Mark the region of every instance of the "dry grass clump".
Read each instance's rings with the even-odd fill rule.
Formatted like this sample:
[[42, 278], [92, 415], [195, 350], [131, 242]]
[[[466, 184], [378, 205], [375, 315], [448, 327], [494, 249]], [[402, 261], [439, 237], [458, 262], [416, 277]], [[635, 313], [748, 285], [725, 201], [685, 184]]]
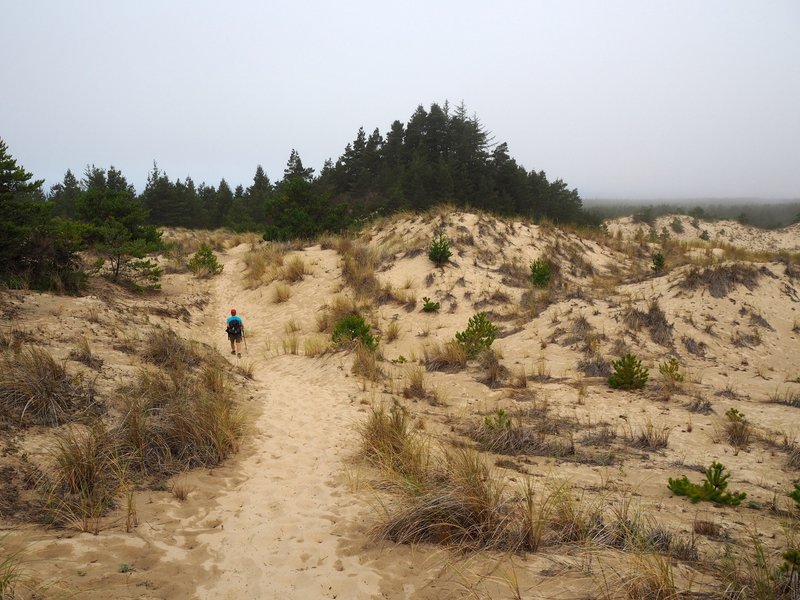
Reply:
[[646, 313], [636, 308], [630, 308], [624, 316], [623, 321], [626, 325], [637, 331], [644, 327], [648, 330], [652, 341], [661, 345], [669, 347], [672, 343], [672, 330], [675, 326], [667, 321], [666, 315], [659, 305], [657, 300], [653, 300], [650, 304]]
[[398, 321], [392, 321], [387, 325], [385, 334], [387, 342], [391, 342], [397, 340], [399, 336], [400, 332], [400, 327]]
[[599, 354], [589, 352], [584, 354], [584, 356], [576, 365], [576, 369], [588, 377], [608, 377], [613, 372], [610, 363], [604, 357]]
[[352, 370], [353, 373], [368, 380], [377, 382], [382, 380], [384, 376], [383, 370], [380, 368], [379, 361], [380, 356], [378, 351], [370, 348], [358, 340], [355, 344], [355, 349]]
[[698, 342], [692, 338], [685, 335], [681, 336], [681, 341], [688, 352], [695, 355], [700, 357], [704, 357], [706, 353], [706, 345], [703, 341]]
[[466, 435], [476, 441], [482, 449], [500, 454], [513, 455], [523, 454], [545, 456], [564, 457], [576, 454], [573, 442], [555, 437], [560, 431], [560, 422], [548, 414], [549, 410], [547, 404], [536, 406], [532, 409], [512, 415], [502, 409], [498, 409], [484, 418], [482, 422], [468, 426], [464, 431]]
[[302, 280], [310, 271], [302, 257], [298, 255], [294, 255], [285, 262], [281, 271], [281, 278], [287, 281], [294, 283]]
[[777, 389], [769, 398], [769, 403], [775, 403], [793, 407], [796, 408], [800, 408], [800, 391], [796, 390], [787, 390], [782, 393]]
[[464, 449], [459, 449], [447, 453], [441, 469], [424, 493], [408, 498], [389, 515], [378, 531], [380, 536], [399, 543], [433, 543], [454, 547], [462, 550], [495, 549], [516, 549], [520, 544], [520, 523], [517, 505], [504, 492], [504, 482], [495, 475], [477, 453]]
[[745, 415], [734, 408], [730, 408], [725, 414], [726, 418], [723, 425], [725, 435], [730, 445], [735, 449], [744, 449], [748, 447], [753, 436], [753, 427], [749, 420], [746, 419]]
[[737, 549], [731, 547], [721, 558], [717, 566], [717, 573], [724, 583], [726, 591], [725, 596], [726, 600], [795, 600], [800, 596], [800, 578], [796, 569], [781, 569], [781, 552], [773, 553], [765, 548], [757, 531], [753, 531], [748, 543]]
[[313, 337], [308, 337], [303, 340], [303, 352], [305, 356], [312, 357], [323, 355], [331, 349], [330, 341], [328, 337], [315, 336]]
[[272, 291], [272, 301], [275, 303], [283, 303], [289, 300], [291, 296], [291, 289], [289, 285], [282, 283], [276, 283]]
[[411, 398], [423, 399], [427, 397], [428, 392], [425, 386], [425, 370], [422, 368], [417, 366], [413, 366], [408, 368], [406, 375], [407, 382], [403, 390], [404, 397]]
[[656, 450], [666, 448], [672, 428], [662, 424], [655, 424], [651, 419], [647, 418], [637, 432], [629, 431], [627, 437], [628, 443], [633, 447], [651, 450]]
[[81, 363], [93, 369], [99, 369], [103, 363], [102, 359], [94, 355], [89, 344], [88, 340], [85, 336], [81, 336], [77, 344], [77, 347], [70, 352], [69, 357], [71, 359]]
[[215, 465], [237, 450], [245, 428], [244, 416], [234, 402], [226, 373], [220, 362], [208, 363], [198, 374], [186, 370], [170, 374], [141, 372], [132, 389], [137, 392], [125, 394], [122, 418], [116, 433], [119, 440], [121, 453], [135, 469], [145, 474], [178, 472], [187, 468]]
[[691, 400], [687, 406], [687, 410], [694, 413], [698, 413], [707, 415], [713, 412], [713, 408], [712, 404], [708, 399], [698, 396], [696, 396]]
[[152, 363], [164, 367], [175, 369], [181, 369], [199, 365], [203, 358], [199, 352], [196, 344], [180, 337], [171, 329], [157, 328], [151, 332], [144, 342], [143, 358]]
[[346, 284], [350, 286], [355, 294], [366, 297], [376, 296], [381, 286], [375, 273], [379, 262], [379, 257], [375, 250], [364, 244], [353, 244], [343, 252], [342, 269], [342, 275]]
[[712, 297], [719, 298], [724, 298], [739, 285], [742, 285], [751, 291], [757, 287], [761, 271], [755, 267], [738, 263], [713, 267], [701, 270], [695, 267], [689, 271], [679, 285], [683, 289], [693, 290], [703, 287], [707, 289]]
[[49, 472], [40, 479], [39, 486], [45, 496], [45, 512], [53, 524], [74, 526], [81, 531], [99, 532], [101, 517], [114, 507], [118, 496], [125, 482], [125, 471], [124, 462], [120, 456], [113, 435], [99, 422], [87, 428], [72, 427], [56, 436], [56, 445], [52, 451], [53, 465]]
[[442, 345], [438, 343], [427, 345], [423, 348], [423, 361], [428, 371], [456, 372], [465, 368], [467, 363], [467, 357], [466, 352], [463, 346], [454, 340], [451, 340]]
[[495, 349], [490, 348], [481, 352], [478, 358], [482, 373], [477, 380], [491, 388], [501, 387], [509, 375], [508, 369], [499, 362], [501, 357]]
[[285, 255], [288, 249], [286, 245], [278, 243], [270, 243], [268, 244], [254, 247], [243, 256], [243, 261], [245, 265], [245, 269], [243, 277], [244, 287], [248, 289], [253, 289], [265, 284], [270, 283], [276, 276], [279, 270], [283, 265]]
[[34, 424], [56, 426], [65, 422], [79, 410], [93, 405], [93, 386], [72, 377], [68, 374], [64, 365], [56, 361], [50, 353], [38, 347], [32, 346], [16, 352], [5, 352], [0, 355], [0, 419], [15, 422], [22, 426]]
[[643, 553], [635, 553], [628, 574], [619, 576], [622, 591], [629, 600], [678, 600], [684, 597], [683, 592], [677, 588], [670, 558], [656, 553], [647, 552]]
[[387, 411], [385, 405], [373, 405], [367, 418], [359, 427], [361, 442], [361, 453], [368, 462], [382, 469], [394, 480], [398, 480], [400, 484], [413, 494], [420, 493], [428, 484], [431, 459], [430, 446], [413, 425], [413, 419], [406, 409], [395, 400]]

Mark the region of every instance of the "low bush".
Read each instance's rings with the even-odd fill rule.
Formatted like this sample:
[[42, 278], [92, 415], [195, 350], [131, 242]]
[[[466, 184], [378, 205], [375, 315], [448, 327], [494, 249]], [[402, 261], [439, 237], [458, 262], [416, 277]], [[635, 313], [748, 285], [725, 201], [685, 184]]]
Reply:
[[614, 371], [608, 378], [608, 382], [609, 386], [615, 389], [639, 389], [644, 387], [649, 377], [649, 371], [643, 367], [640, 360], [636, 356], [629, 353], [624, 355], [618, 360], [612, 362], [612, 367]]
[[530, 281], [535, 287], [544, 288], [548, 286], [550, 282], [552, 274], [550, 264], [545, 258], [538, 258], [530, 263]]
[[481, 351], [489, 348], [495, 339], [497, 332], [497, 328], [488, 318], [484, 312], [479, 312], [469, 319], [467, 327], [463, 332], [457, 332], [455, 335], [456, 340], [463, 348], [468, 359], [474, 359]]
[[663, 254], [659, 252], [652, 255], [652, 261], [651, 270], [655, 273], [660, 273], [664, 271], [666, 263], [665, 262], [665, 258]]
[[796, 483], [794, 491], [789, 494], [790, 497], [795, 501], [797, 510], [800, 510], [800, 483]]
[[441, 306], [439, 302], [434, 302], [428, 297], [423, 297], [423, 303], [422, 312], [436, 312], [440, 310]]
[[435, 265], [440, 267], [447, 263], [452, 255], [449, 245], [449, 241], [443, 233], [439, 233], [432, 241], [428, 250], [428, 257]]
[[668, 387], [675, 387], [679, 384], [684, 382], [684, 376], [680, 371], [680, 364], [676, 358], [671, 357], [659, 366], [659, 372]]
[[200, 248], [192, 257], [188, 263], [189, 270], [199, 277], [210, 277], [218, 274], [222, 272], [224, 267], [218, 262], [216, 257], [211, 248], [206, 244], [202, 244]]
[[686, 476], [679, 479], [668, 478], [668, 488], [677, 495], [688, 497], [693, 504], [702, 501], [709, 501], [719, 504], [737, 506], [747, 497], [745, 492], [726, 492], [730, 473], [725, 473], [725, 468], [721, 463], [713, 462], [706, 470], [706, 480], [700, 484], [690, 482]]
[[377, 341], [371, 333], [370, 328], [360, 315], [351, 314], [343, 317], [336, 323], [333, 329], [332, 338], [333, 342], [338, 346], [353, 346], [357, 340], [365, 347], [370, 350], [374, 350], [377, 345]]

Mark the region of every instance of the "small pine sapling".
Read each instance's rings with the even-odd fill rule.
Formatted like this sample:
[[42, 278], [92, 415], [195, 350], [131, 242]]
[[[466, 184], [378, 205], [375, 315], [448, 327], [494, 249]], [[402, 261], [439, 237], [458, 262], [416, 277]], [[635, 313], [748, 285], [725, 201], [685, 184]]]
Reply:
[[623, 356], [618, 360], [612, 361], [612, 365], [614, 372], [609, 376], [608, 381], [609, 386], [615, 389], [638, 389], [644, 387], [649, 377], [649, 371], [641, 365], [641, 360], [629, 353]]
[[439, 233], [432, 241], [429, 247], [428, 254], [429, 259], [435, 264], [440, 267], [447, 263], [452, 254], [449, 245], [449, 240], [443, 233]]
[[668, 384], [684, 383], [684, 375], [680, 373], [680, 364], [676, 358], [671, 357], [659, 366], [659, 372]]
[[438, 312], [441, 306], [439, 302], [434, 302], [428, 297], [423, 297], [423, 306], [422, 308], [423, 312]]
[[455, 335], [456, 340], [463, 348], [468, 359], [474, 359], [481, 351], [489, 348], [493, 342], [496, 336], [497, 328], [488, 318], [484, 312], [479, 312], [469, 319], [467, 328], [462, 332], [457, 332]]
[[660, 273], [664, 271], [665, 267], [665, 258], [663, 254], [659, 252], [652, 255], [652, 263], [651, 270], [656, 273]]
[[549, 285], [551, 278], [551, 270], [549, 262], [543, 258], [536, 258], [530, 265], [530, 269], [531, 273], [530, 278], [532, 284], [536, 287], [545, 288]]
[[690, 482], [686, 476], [679, 479], [668, 478], [668, 488], [677, 495], [688, 497], [693, 504], [701, 501], [709, 501], [719, 504], [737, 506], [747, 497], [745, 492], [726, 492], [730, 473], [725, 473], [726, 468], [720, 463], [714, 461], [706, 471], [706, 480], [701, 484]]
[[800, 483], [796, 483], [794, 491], [789, 494], [790, 497], [795, 501], [797, 510], [800, 510]]
[[219, 274], [223, 271], [224, 266], [219, 263], [211, 248], [206, 244], [202, 244], [200, 248], [192, 257], [188, 263], [189, 270], [199, 276], [211, 276]]

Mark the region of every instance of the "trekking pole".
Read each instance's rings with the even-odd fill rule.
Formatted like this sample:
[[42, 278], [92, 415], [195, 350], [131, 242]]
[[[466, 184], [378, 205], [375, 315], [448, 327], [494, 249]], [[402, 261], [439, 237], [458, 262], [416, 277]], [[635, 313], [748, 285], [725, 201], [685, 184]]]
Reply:
[[249, 357], [249, 351], [247, 347], [246, 336], [244, 330], [242, 330], [242, 340], [243, 340], [246, 352], [246, 353]]

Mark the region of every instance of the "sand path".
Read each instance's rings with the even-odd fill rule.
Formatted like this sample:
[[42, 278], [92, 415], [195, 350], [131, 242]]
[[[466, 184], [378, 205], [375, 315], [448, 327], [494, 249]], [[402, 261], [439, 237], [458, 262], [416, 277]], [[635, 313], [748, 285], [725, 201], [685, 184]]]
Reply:
[[343, 377], [338, 361], [309, 359], [292, 355], [268, 356], [264, 353], [263, 324], [274, 321], [275, 305], [261, 300], [259, 294], [242, 290], [240, 252], [226, 255], [224, 274], [213, 280], [211, 299], [199, 333], [225, 352], [221, 321], [230, 308], [230, 298], [236, 298], [236, 307], [250, 326], [248, 355], [238, 360], [253, 361], [255, 381], [251, 392], [261, 414], [254, 423], [251, 442], [244, 448], [239, 467], [241, 482], [217, 497], [218, 506], [207, 515], [221, 520], [223, 529], [197, 537], [212, 557], [202, 565], [213, 574], [198, 587], [197, 598], [337, 598], [376, 597], [380, 576], [353, 555], [347, 556], [346, 548], [351, 542], [346, 533], [367, 507], [356, 502], [349, 491], [343, 460], [353, 449], [354, 427], [360, 405], [353, 402], [354, 380]]

